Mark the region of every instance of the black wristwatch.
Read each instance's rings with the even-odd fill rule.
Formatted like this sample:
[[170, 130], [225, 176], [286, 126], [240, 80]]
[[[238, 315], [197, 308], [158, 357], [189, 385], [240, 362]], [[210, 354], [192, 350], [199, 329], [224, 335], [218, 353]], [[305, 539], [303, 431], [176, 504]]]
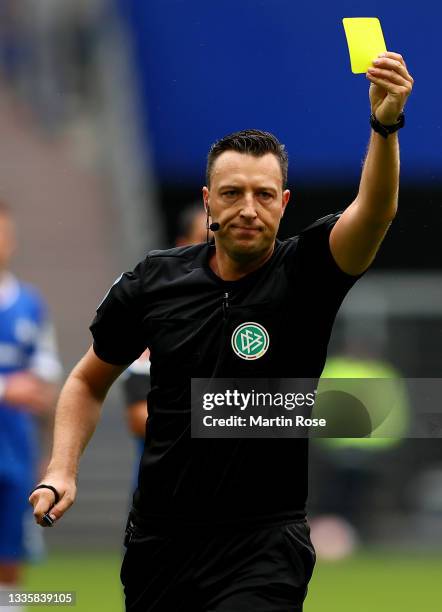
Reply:
[[401, 112], [396, 123], [392, 125], [384, 125], [379, 122], [373, 113], [371, 114], [370, 119], [370, 124], [373, 130], [379, 134], [386, 139], [388, 138], [388, 135], [393, 133], [404, 127], [405, 123], [405, 116], [403, 112]]

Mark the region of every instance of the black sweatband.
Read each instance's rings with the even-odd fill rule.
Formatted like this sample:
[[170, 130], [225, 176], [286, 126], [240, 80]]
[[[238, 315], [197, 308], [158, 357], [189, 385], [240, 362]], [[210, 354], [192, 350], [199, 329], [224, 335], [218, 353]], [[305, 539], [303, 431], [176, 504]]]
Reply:
[[38, 489], [45, 488], [49, 489], [54, 493], [55, 499], [55, 504], [57, 504], [60, 498], [60, 496], [56, 488], [50, 485], [42, 484], [41, 484], [36, 487], [30, 492], [30, 495], [35, 491]]

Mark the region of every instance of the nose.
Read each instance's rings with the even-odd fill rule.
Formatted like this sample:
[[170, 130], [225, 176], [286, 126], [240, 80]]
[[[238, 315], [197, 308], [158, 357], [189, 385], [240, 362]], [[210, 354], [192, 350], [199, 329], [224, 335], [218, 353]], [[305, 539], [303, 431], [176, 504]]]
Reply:
[[250, 220], [256, 219], [257, 215], [253, 194], [247, 193], [244, 197], [240, 213], [240, 217]]

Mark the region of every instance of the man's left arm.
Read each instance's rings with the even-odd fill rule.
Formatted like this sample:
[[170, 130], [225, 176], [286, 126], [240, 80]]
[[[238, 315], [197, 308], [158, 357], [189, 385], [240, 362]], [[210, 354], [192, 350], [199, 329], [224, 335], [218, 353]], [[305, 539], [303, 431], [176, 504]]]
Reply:
[[[400, 160], [399, 154], [398, 131], [386, 137], [372, 130], [367, 154], [363, 169], [357, 197], [342, 214], [331, 231], [330, 238], [330, 250], [338, 266], [345, 272], [351, 275], [358, 275], [365, 271], [373, 261], [377, 251], [388, 229], [396, 214], [398, 201]], [[367, 73], [367, 78], [371, 81], [370, 94], [371, 112], [382, 125], [389, 126], [396, 124], [413, 86], [413, 80], [401, 55], [391, 52], [377, 58]]]

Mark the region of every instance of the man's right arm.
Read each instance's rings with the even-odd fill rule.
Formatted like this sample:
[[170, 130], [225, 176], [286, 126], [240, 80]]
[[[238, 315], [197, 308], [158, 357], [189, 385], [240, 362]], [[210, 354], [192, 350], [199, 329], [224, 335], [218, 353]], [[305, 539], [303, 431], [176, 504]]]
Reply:
[[[99, 358], [91, 347], [70, 374], [61, 392], [56, 410], [52, 456], [46, 473], [41, 482], [55, 487], [61, 497], [59, 501], [51, 510], [49, 514], [58, 520], [73, 503], [76, 495], [76, 481], [80, 457], [93, 434], [100, 417], [103, 402], [111, 385], [127, 366], [109, 364]], [[33, 492], [29, 499], [34, 508], [34, 516], [38, 524], [43, 525], [42, 518], [54, 502], [54, 493], [49, 489], [42, 488]]]

